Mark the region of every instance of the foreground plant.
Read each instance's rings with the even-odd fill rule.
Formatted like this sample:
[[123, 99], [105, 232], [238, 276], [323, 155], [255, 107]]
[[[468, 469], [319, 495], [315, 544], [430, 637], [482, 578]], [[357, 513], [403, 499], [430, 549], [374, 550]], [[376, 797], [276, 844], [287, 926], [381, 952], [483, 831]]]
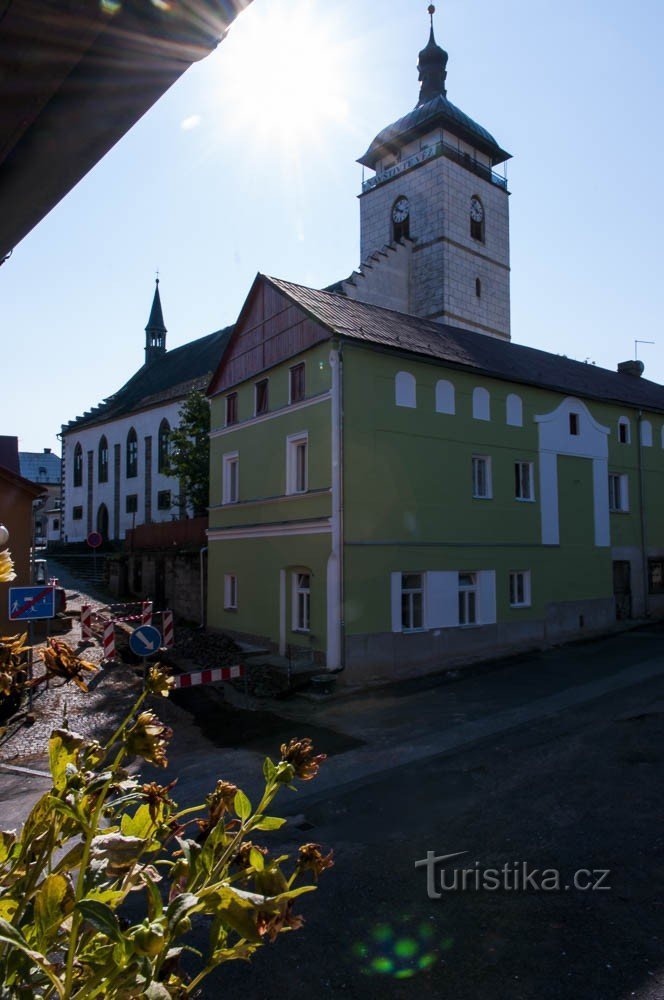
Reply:
[[[264, 760], [264, 792], [255, 809], [239, 787], [219, 780], [202, 805], [180, 810], [171, 795], [175, 781], [164, 786], [129, 775], [124, 765], [132, 754], [163, 768], [171, 732], [153, 712], [142, 707], [148, 694], [167, 694], [171, 683], [161, 668], [151, 667], [144, 690], [128, 715], [104, 747], [67, 730], [55, 730], [48, 744], [53, 787], [33, 807], [20, 834], [0, 832], [0, 997], [127, 1000], [136, 997], [161, 1000], [194, 996], [205, 977], [220, 964], [235, 959], [248, 959], [260, 945], [302, 925], [302, 917], [295, 912], [296, 899], [316, 886], [299, 883], [306, 874], [314, 880], [334, 862], [315, 844], [303, 845], [290, 867], [286, 856], [271, 857], [267, 849], [249, 839], [259, 833], [279, 829], [286, 821], [267, 812], [281, 788], [314, 777], [324, 757], [315, 755], [310, 740], [294, 740], [282, 746], [280, 761]], [[195, 924], [205, 924], [206, 944], [202, 951], [190, 944]]]
[[0, 713], [4, 714], [2, 711], [6, 703], [15, 707], [19, 702], [28, 678], [28, 654], [30, 648], [27, 644], [27, 633], [7, 637], [0, 637]]

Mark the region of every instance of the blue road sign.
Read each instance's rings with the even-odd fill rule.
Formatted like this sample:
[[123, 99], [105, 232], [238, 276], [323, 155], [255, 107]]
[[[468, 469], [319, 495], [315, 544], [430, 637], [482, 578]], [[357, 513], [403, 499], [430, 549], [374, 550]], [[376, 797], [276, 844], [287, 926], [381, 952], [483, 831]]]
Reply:
[[32, 620], [49, 619], [55, 617], [55, 591], [54, 587], [35, 586], [31, 587], [15, 587], [9, 588], [9, 620]]
[[142, 657], [147, 657], [158, 651], [161, 647], [162, 641], [162, 636], [158, 629], [150, 625], [141, 625], [134, 630], [130, 636], [129, 643], [131, 651], [136, 655]]

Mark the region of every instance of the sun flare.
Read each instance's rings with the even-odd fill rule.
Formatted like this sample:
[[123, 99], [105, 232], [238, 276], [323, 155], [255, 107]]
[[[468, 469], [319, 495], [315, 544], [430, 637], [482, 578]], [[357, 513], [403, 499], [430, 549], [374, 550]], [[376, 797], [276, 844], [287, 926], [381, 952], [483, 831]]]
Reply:
[[351, 58], [339, 24], [313, 0], [261, 0], [250, 7], [238, 20], [218, 52], [219, 101], [228, 127], [243, 133], [245, 140], [263, 149], [277, 150], [291, 157], [306, 143], [324, 141], [326, 126], [346, 121], [349, 111]]

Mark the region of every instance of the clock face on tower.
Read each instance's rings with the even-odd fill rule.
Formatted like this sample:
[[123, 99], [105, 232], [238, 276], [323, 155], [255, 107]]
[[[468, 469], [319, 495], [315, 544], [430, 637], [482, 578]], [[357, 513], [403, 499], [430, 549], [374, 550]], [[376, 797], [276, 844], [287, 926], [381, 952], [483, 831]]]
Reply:
[[392, 209], [392, 221], [397, 224], [402, 223], [409, 217], [409, 204], [408, 200], [405, 196], [397, 199]]
[[471, 202], [470, 214], [472, 220], [479, 223], [483, 221], [484, 217], [484, 210], [481, 201], [476, 197], [472, 197]]

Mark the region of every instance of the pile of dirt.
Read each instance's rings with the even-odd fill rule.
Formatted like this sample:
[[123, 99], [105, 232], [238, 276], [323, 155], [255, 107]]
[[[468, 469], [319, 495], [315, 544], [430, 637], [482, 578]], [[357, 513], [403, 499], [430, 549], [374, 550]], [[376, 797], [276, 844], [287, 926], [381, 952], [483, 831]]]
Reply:
[[211, 634], [199, 629], [192, 629], [181, 626], [177, 626], [175, 630], [175, 644], [173, 650], [174, 655], [194, 662], [202, 667], [211, 668], [222, 666], [236, 665], [242, 661], [242, 654], [239, 646], [229, 637], [223, 634]]

